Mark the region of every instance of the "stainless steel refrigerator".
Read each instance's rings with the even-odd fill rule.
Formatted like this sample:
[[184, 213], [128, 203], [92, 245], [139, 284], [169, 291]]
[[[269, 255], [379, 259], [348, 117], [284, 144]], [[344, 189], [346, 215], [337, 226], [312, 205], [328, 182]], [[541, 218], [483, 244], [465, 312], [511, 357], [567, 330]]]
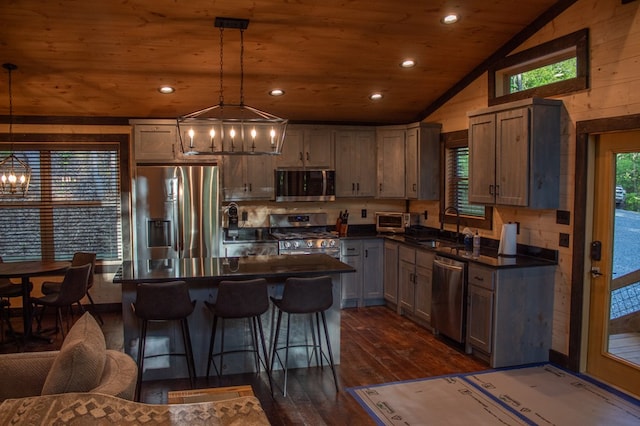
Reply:
[[206, 257], [217, 257], [219, 249], [220, 216], [219, 209], [219, 173], [217, 165], [197, 164], [181, 165], [145, 165], [137, 166], [134, 181], [134, 219], [133, 254], [134, 260]]

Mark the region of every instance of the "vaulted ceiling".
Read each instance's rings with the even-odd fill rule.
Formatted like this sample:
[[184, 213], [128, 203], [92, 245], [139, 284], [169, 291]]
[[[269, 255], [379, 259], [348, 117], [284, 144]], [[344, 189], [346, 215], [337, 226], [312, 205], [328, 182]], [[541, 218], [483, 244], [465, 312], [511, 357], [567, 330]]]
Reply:
[[[299, 122], [402, 123], [420, 119], [486, 62], [510, 41], [571, 2], [548, 0], [472, 0], [186, 0], [118, 0], [98, 1], [76, 0], [3, 0], [0, 5], [0, 61], [14, 63], [19, 67], [13, 74], [13, 114], [19, 116], [126, 117], [172, 118], [218, 103], [220, 95], [220, 30], [214, 26], [215, 17], [231, 17], [251, 20], [244, 34], [244, 99], [247, 104]], [[223, 96], [226, 103], [240, 102], [240, 31], [227, 28], [224, 32]], [[0, 115], [8, 115], [7, 71], [1, 70]], [[458, 24], [441, 24], [442, 17], [451, 11], [460, 15]], [[175, 93], [163, 96], [157, 89], [164, 84], [175, 87]], [[416, 66], [407, 70], [399, 65], [404, 58], [414, 58]], [[285, 96], [273, 97], [267, 93], [274, 88], [285, 90]], [[384, 98], [372, 102], [368, 95], [379, 91]]]

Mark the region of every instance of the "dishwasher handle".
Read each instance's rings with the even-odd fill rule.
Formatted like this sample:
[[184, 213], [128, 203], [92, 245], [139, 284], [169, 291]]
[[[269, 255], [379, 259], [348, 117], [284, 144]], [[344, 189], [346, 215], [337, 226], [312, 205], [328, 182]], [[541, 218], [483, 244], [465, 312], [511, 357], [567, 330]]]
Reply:
[[465, 268], [463, 263], [448, 259], [436, 257], [433, 262], [434, 267], [437, 266], [444, 269], [454, 270], [461, 271]]

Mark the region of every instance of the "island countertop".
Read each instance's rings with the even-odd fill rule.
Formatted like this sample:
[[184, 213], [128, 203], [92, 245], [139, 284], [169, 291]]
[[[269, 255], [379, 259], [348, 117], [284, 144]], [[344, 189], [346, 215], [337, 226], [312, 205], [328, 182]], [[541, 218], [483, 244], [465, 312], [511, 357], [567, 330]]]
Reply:
[[236, 257], [169, 259], [143, 260], [134, 262], [125, 260], [113, 278], [113, 283], [122, 283], [157, 282], [171, 280], [185, 280], [189, 281], [208, 280], [220, 281], [226, 279], [248, 279], [255, 278], [280, 279], [292, 276], [311, 276], [323, 274], [330, 274], [355, 272], [354, 268], [326, 254], [304, 254], [300, 255], [275, 255]]

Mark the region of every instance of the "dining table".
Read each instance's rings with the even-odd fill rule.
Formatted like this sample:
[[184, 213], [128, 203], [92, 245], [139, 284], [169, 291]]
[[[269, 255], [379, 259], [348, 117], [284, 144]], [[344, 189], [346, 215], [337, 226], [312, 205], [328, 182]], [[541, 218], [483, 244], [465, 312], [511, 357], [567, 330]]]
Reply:
[[71, 266], [71, 262], [67, 261], [33, 260], [29, 261], [0, 262], [0, 278], [21, 278], [23, 310], [22, 308], [23, 320], [23, 338], [25, 342], [33, 338], [39, 337], [32, 332], [32, 308], [30, 300], [31, 296], [31, 291], [30, 278], [37, 276], [44, 276], [52, 274], [58, 274], [65, 271]]

